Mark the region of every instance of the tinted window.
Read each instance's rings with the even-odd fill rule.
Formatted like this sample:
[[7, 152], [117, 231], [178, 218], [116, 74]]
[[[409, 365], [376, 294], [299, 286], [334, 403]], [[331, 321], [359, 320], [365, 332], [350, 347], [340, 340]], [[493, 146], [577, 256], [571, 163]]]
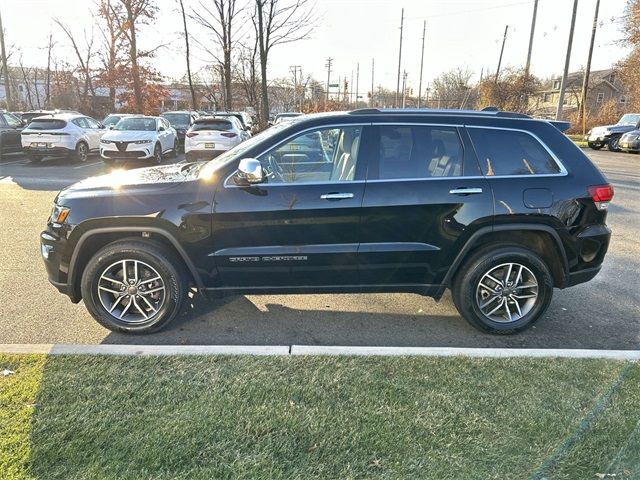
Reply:
[[1, 114], [8, 125], [8, 126], [16, 128], [22, 126], [22, 124], [20, 120], [15, 116], [9, 113], [8, 113]]
[[222, 120], [216, 120], [198, 121], [192, 126], [191, 130], [194, 131], [208, 130], [223, 131], [228, 131], [233, 129], [232, 121]]
[[88, 128], [95, 129], [101, 128], [100, 127], [99, 123], [95, 120], [89, 117], [87, 117], [83, 120], [85, 120], [88, 126]]
[[266, 153], [258, 158], [267, 174], [269, 183], [300, 183], [335, 182], [350, 181], [354, 179], [362, 128], [358, 127], [330, 128], [304, 133]]
[[[442, 127], [390, 125], [378, 127], [379, 143], [379, 164], [378, 179], [415, 179], [437, 177], [461, 176], [464, 154], [463, 147], [456, 128], [452, 127]], [[371, 177], [375, 178], [373, 171]]]
[[72, 124], [73, 123], [79, 127], [84, 128], [90, 128], [88, 123], [86, 119], [84, 118], [79, 118], [72, 120]]
[[560, 168], [546, 149], [532, 136], [524, 132], [476, 128], [469, 128], [468, 130], [473, 142], [481, 167], [483, 174], [488, 176], [509, 175], [555, 174], [560, 172]]
[[169, 121], [170, 124], [175, 127], [182, 127], [186, 128], [190, 126], [191, 120], [191, 116], [188, 114], [171, 113], [162, 114], [162, 117]]
[[118, 122], [114, 128], [114, 130], [139, 131], [156, 131], [156, 120], [153, 118], [124, 118]]
[[65, 128], [67, 124], [66, 121], [57, 119], [34, 119], [29, 123], [28, 128], [31, 130], [48, 130], [61, 129]]

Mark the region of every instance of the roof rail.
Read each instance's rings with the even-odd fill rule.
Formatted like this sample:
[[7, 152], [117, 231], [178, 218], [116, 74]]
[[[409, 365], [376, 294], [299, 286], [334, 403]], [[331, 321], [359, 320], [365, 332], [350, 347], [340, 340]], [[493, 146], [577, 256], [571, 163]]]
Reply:
[[488, 107], [484, 107], [481, 111], [488, 112], [497, 112], [500, 110], [495, 106], [486, 106]]
[[498, 117], [513, 118], [532, 118], [531, 116], [521, 113], [504, 111], [500, 111], [495, 107], [486, 107], [481, 110], [442, 109], [417, 109], [413, 108], [403, 109], [390, 109], [366, 108], [356, 109], [348, 112], [349, 114], [354, 115], [381, 114], [403, 114], [408, 115], [412, 114], [439, 115], [471, 115], [484, 116], [493, 115]]

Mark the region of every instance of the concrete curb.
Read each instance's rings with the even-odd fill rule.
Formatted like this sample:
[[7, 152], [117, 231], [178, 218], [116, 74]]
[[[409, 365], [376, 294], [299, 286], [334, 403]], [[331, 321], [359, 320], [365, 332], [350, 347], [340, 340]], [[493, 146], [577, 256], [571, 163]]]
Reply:
[[277, 356], [296, 355], [387, 356], [423, 356], [444, 357], [459, 356], [477, 358], [561, 358], [604, 359], [635, 361], [640, 361], [640, 350], [601, 350], [567, 349], [469, 348], [430, 347], [340, 346], [318, 346], [302, 345], [280, 346], [226, 345], [112, 345], [108, 344], [88, 345], [53, 344], [0, 344], [0, 353], [7, 354], [91, 355], [119, 355], [142, 356], [183, 355], [238, 355]]

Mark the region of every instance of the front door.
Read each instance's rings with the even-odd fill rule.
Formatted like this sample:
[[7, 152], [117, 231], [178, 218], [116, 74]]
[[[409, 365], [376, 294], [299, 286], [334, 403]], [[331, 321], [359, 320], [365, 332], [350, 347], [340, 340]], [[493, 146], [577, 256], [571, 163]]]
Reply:
[[236, 186], [232, 175], [219, 186], [215, 196], [212, 225], [214, 244], [210, 255], [214, 256], [221, 282], [223, 286], [284, 287], [352, 285], [357, 283], [357, 253], [360, 215], [364, 189], [364, 166], [360, 145], [363, 132], [362, 126], [320, 128], [302, 133], [281, 142], [258, 157], [266, 176], [264, 183], [248, 187]]
[[363, 207], [361, 230], [362, 243], [359, 248], [360, 280], [363, 285], [434, 285], [440, 283], [467, 235], [471, 224], [490, 224], [493, 216], [493, 202], [488, 183], [480, 173], [477, 161], [465, 137], [466, 133], [454, 126], [386, 124], [372, 126], [371, 141], [373, 154], [370, 161]]

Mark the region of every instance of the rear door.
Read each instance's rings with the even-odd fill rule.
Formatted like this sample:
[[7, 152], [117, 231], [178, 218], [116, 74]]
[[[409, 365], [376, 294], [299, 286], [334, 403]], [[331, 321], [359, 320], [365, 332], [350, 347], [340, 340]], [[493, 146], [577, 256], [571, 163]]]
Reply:
[[454, 125], [404, 124], [380, 124], [372, 126], [372, 156], [369, 166], [363, 208], [359, 252], [360, 282], [364, 285], [435, 285], [440, 283], [473, 225], [491, 224], [493, 216], [493, 201], [488, 182], [480, 173], [477, 160], [463, 128]]
[[6, 113], [2, 113], [0, 116], [0, 126], [2, 138], [0, 144], [4, 152], [18, 151], [21, 150], [21, 133], [23, 126], [19, 119], [13, 115]]
[[[212, 251], [222, 283], [226, 286], [329, 286], [357, 284], [357, 252], [361, 206], [364, 192], [364, 171], [366, 167], [360, 146], [364, 126], [325, 126], [297, 134], [281, 142], [258, 157], [267, 176], [267, 182], [246, 188], [235, 185], [231, 176], [219, 186], [215, 196], [213, 219]], [[302, 138], [310, 134], [317, 135], [320, 140], [303, 151], [299, 146]]]
[[86, 132], [90, 142], [89, 146], [91, 150], [98, 150], [100, 147], [100, 140], [105, 131], [100, 127], [100, 123], [96, 120], [90, 117], [85, 117], [85, 124]]

